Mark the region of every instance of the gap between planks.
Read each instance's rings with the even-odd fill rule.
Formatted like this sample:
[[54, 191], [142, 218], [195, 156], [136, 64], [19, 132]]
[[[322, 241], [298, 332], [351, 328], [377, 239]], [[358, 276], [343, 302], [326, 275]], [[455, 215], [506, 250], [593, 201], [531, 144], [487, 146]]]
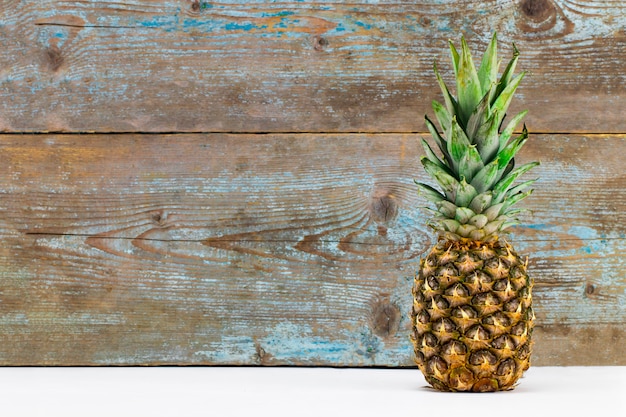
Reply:
[[[107, 240], [153, 241], [162, 242], [177, 242], [200, 243], [205, 242], [207, 239], [165, 239], [153, 238], [131, 237], [123, 237], [103, 236], [95, 234], [56, 233], [48, 232], [24, 232], [23, 234], [29, 236], [73, 237], [96, 238]], [[603, 241], [615, 241], [626, 240], [626, 238], [618, 237], [601, 237], [599, 238], [563, 238], [558, 240], [563, 241], [574, 241], [578, 242], [582, 240], [586, 242]], [[520, 243], [529, 242], [553, 242], [555, 239], [524, 239], [516, 238], [515, 241]], [[290, 243], [299, 243], [300, 241], [296, 240], [280, 239], [264, 239], [263, 242]], [[250, 239], [233, 239], [221, 238], [220, 241], [225, 242], [258, 242], [258, 240]], [[387, 246], [379, 243], [358, 242], [347, 242], [355, 245], [368, 246]], [[345, 243], [345, 241], [339, 240], [318, 240], [322, 243]], [[362, 229], [356, 228], [347, 228], [357, 231]]]
[[[335, 135], [339, 136], [346, 135], [378, 135], [382, 136], [393, 135], [425, 135], [430, 136], [430, 132], [426, 131], [334, 131], [157, 131], [153, 132], [145, 131], [20, 131], [18, 132], [0, 132], [0, 136], [21, 136], [25, 135], [42, 136], [51, 135], [86, 136], [109, 135], [115, 136], [132, 135], [154, 136], [165, 135], [178, 135], [182, 136], [203, 135], [257, 135], [261, 136], [280, 135], [297, 135], [308, 136], [313, 135], [328, 136]], [[626, 135], [626, 132], [610, 132], [556, 131], [534, 130], [529, 132], [530, 135], [565, 135], [588, 136], [619, 136]], [[518, 134], [522, 132], [521, 130], [516, 130], [512, 133]]]

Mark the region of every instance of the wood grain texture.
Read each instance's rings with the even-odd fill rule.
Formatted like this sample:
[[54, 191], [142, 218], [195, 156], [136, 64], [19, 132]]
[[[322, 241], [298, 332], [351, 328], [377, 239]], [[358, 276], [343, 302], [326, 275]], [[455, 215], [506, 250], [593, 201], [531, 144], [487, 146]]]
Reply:
[[[415, 134], [287, 134], [65, 135], [0, 135], [0, 352], [0, 364], [261, 364], [265, 365], [412, 366], [412, 350], [409, 339], [410, 290], [418, 258], [433, 244], [412, 179], [425, 180], [418, 162], [421, 151]], [[535, 214], [509, 238], [521, 253], [531, 254], [530, 268], [536, 280], [535, 301], [538, 320], [535, 353], [535, 365], [625, 365], [626, 257], [625, 175], [621, 155], [626, 153], [626, 135], [533, 135], [519, 162], [542, 159], [536, 193], [526, 201]]]
[[465, 32], [473, 50], [483, 51], [493, 29], [499, 31], [503, 56], [509, 56], [513, 40], [522, 52], [521, 69], [530, 71], [512, 111], [529, 108], [528, 126], [535, 132], [621, 133], [626, 131], [626, 91], [622, 57], [626, 46], [626, 4], [622, 1], [583, 1], [555, 0], [375, 2], [357, 1], [340, 2], [159, 0], [117, 1], [0, 0], [0, 131], [13, 132], [65, 131], [77, 132], [424, 132], [423, 118], [432, 99], [440, 97], [432, 71], [433, 58], [438, 60], [448, 82], [452, 75], [446, 50], [448, 37], [457, 40]]

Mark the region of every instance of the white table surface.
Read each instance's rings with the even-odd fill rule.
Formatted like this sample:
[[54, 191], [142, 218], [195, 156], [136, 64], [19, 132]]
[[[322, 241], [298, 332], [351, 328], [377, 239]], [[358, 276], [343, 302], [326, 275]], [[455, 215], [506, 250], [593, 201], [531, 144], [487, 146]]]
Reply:
[[138, 368], [0, 368], [0, 412], [2, 416], [82, 416], [177, 416], [343, 416], [496, 416], [500, 417], [523, 416], [626, 416], [626, 367], [532, 367], [514, 391], [486, 394], [440, 393], [428, 388], [420, 372], [415, 369], [262, 368], [210, 367], [164, 367]]

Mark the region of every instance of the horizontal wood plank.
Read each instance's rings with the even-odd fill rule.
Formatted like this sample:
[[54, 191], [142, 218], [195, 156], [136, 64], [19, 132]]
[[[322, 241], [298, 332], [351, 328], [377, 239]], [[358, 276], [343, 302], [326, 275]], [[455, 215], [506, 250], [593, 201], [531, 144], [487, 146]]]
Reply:
[[[241, 364], [366, 366], [410, 366], [412, 362], [409, 328], [410, 289], [419, 258], [433, 242], [412, 179], [426, 180], [419, 165], [420, 148], [416, 135], [378, 134], [324, 135], [320, 134], [64, 135], [0, 135], [0, 364]], [[626, 365], [623, 348], [626, 313], [626, 247], [625, 180], [621, 157], [626, 151], [626, 136], [533, 135], [519, 162], [540, 159], [543, 163], [533, 174], [541, 177], [534, 195], [524, 202], [535, 214], [509, 238], [521, 253], [530, 255], [531, 271], [536, 280], [535, 300], [538, 323], [534, 363], [541, 365], [596, 364]]]
[[626, 93], [622, 58], [626, 45], [626, 4], [620, 0], [587, 2], [562, 0], [408, 2], [244, 1], [164, 0], [116, 1], [3, 0], [0, 15], [0, 131], [13, 132], [65, 131], [77, 132], [424, 132], [423, 115], [429, 111], [429, 102], [440, 96], [431, 67], [435, 58], [449, 83], [452, 75], [446, 50], [448, 37], [457, 40], [465, 32], [473, 51], [483, 51], [493, 29], [500, 33], [502, 57], [509, 58], [513, 40], [521, 51], [520, 69], [529, 71], [512, 110], [529, 109], [528, 125], [532, 132], [620, 133], [626, 131], [625, 109]]

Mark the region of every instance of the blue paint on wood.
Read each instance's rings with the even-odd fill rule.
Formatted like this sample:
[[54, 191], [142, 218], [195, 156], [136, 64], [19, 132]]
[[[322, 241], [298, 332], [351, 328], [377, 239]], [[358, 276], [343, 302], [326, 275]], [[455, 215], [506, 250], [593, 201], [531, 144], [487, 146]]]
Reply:
[[[193, 29], [201, 27], [207, 28], [207, 22], [196, 19], [184, 19], [182, 22], [183, 30], [187, 31], [189, 29]], [[207, 30], [208, 32], [212, 31], [211, 29]]]
[[[242, 31], [248, 33], [257, 31], [262, 32], [257, 36], [281, 36], [286, 34], [292, 37], [298, 37], [310, 34], [310, 32], [298, 30], [289, 32], [277, 30], [302, 26], [302, 20], [297, 12], [289, 10], [282, 10], [274, 12], [238, 13], [233, 13], [227, 16], [209, 18], [205, 15], [187, 17], [181, 20], [179, 16], [180, 10], [175, 15], [157, 15], [144, 20], [137, 19], [132, 22], [138, 26], [152, 29], [156, 28], [169, 32], [182, 31], [187, 33], [190, 29], [195, 32], [212, 33], [222, 33], [227, 36], [231, 32]], [[326, 35], [353, 33], [367, 36], [367, 32], [378, 29], [387, 22], [368, 22], [354, 19], [351, 15], [329, 17], [329, 22], [334, 23], [334, 28], [326, 30]], [[407, 21], [401, 25], [404, 31], [413, 32], [419, 32], [425, 29], [411, 16], [406, 16]], [[113, 18], [108, 24], [125, 24]], [[247, 19], [234, 21], [228, 18]], [[282, 18], [276, 21], [266, 19]], [[386, 47], [379, 45], [378, 49]], [[305, 19], [305, 25], [309, 21]]]
[[403, 342], [392, 347], [386, 347], [383, 340], [372, 333], [368, 326], [354, 328], [352, 323], [344, 323], [346, 327], [342, 332], [345, 337], [337, 341], [316, 335], [309, 325], [286, 322], [276, 326], [269, 332], [270, 336], [258, 341], [261, 348], [275, 360], [288, 363], [299, 362], [315, 362], [321, 360], [329, 362], [355, 365], [370, 364], [388, 364], [399, 365], [406, 362], [412, 354], [412, 349], [408, 337]]
[[366, 23], [359, 21], [355, 21], [355, 25], [356, 25], [364, 29], [369, 30], [373, 27], [371, 24]]
[[291, 11], [278, 11], [280, 12], [271, 13], [267, 12], [263, 12], [259, 15], [262, 17], [279, 17], [290, 16], [295, 14], [295, 12]]
[[547, 230], [551, 228], [553, 226], [543, 223], [536, 224], [530, 223], [526, 224], [524, 224], [524, 227], [529, 229], [536, 230]]
[[172, 21], [171, 17], [164, 16], [166, 17], [154, 17], [150, 20], [146, 20], [138, 21], [138, 24], [143, 27], [150, 28], [165, 28], [171, 25]]
[[567, 233], [577, 237], [583, 240], [596, 239], [599, 237], [597, 231], [589, 227], [585, 226], [573, 226], [568, 229]]
[[589, 254], [593, 253], [593, 249], [589, 246], [588, 245], [580, 248], [581, 251], [586, 253]]
[[224, 25], [224, 29], [231, 31], [250, 31], [254, 29], [266, 29], [268, 25], [264, 25], [258, 26], [256, 24], [249, 22], [243, 23], [235, 22], [231, 22]]
[[273, 25], [273, 28], [288, 28], [293, 22], [288, 19], [284, 18], [282, 18], [279, 22]]

